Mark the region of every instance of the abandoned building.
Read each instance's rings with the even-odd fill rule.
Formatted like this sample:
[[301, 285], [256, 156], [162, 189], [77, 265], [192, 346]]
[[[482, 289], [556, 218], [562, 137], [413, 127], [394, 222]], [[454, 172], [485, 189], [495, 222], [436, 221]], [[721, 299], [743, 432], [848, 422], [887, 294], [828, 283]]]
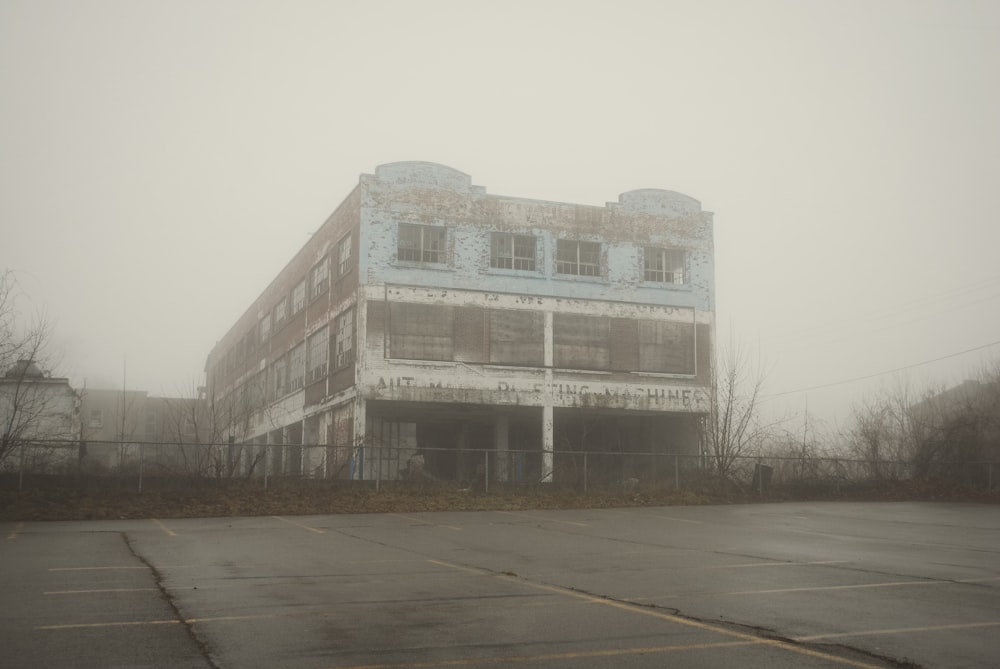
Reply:
[[584, 452], [698, 454], [701, 421], [708, 409], [714, 336], [714, 274], [712, 217], [694, 198], [656, 188], [630, 191], [603, 207], [490, 195], [462, 172], [426, 161], [385, 164], [362, 176], [357, 186], [214, 347], [206, 361], [207, 397], [214, 420], [226, 426], [236, 468], [307, 476], [387, 480], [407, 476], [419, 454], [422, 475], [453, 480], [487, 475], [490, 480], [517, 483], [560, 481], [562, 454]]

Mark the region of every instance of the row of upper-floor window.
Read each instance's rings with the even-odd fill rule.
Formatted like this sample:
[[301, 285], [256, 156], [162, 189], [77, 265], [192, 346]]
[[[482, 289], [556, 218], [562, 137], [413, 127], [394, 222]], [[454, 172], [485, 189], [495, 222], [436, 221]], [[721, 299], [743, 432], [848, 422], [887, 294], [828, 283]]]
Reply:
[[[447, 265], [447, 226], [401, 223], [398, 230], [396, 260], [404, 262]], [[490, 268], [531, 272], [539, 271], [539, 238], [533, 235], [492, 232], [490, 239]], [[563, 275], [600, 277], [605, 275], [605, 269], [602, 265], [602, 243], [568, 239], [556, 239], [554, 273]], [[644, 281], [669, 284], [683, 284], [687, 282], [687, 252], [682, 248], [643, 246], [641, 252]]]
[[332, 262], [336, 262], [336, 278], [338, 279], [348, 274], [354, 267], [352, 232], [348, 232], [339, 241], [333, 256], [325, 255], [311, 267], [307, 274], [296, 283], [289, 293], [280, 296], [271, 308], [258, 318], [257, 324], [248, 330], [225, 355], [223, 363], [227, 369], [232, 370], [260, 345], [265, 343], [294, 317], [303, 311], [307, 305], [328, 291], [330, 286]]
[[[353, 306], [336, 317], [332, 325], [323, 326], [286, 353], [272, 360], [270, 365], [238, 387], [232, 397], [238, 406], [253, 408], [261, 406], [264, 401], [273, 401], [326, 377], [330, 369], [331, 355], [331, 337], [333, 341], [333, 369], [337, 370], [349, 366], [354, 360], [355, 322]], [[220, 388], [219, 370], [215, 369], [213, 387]]]
[[[386, 353], [389, 358], [540, 367], [545, 365], [544, 314], [536, 311], [389, 302], [385, 330], [387, 340]], [[553, 313], [552, 348], [554, 367], [565, 369], [641, 372], [687, 375], [696, 374], [696, 327], [694, 322], [661, 321], [578, 314]]]

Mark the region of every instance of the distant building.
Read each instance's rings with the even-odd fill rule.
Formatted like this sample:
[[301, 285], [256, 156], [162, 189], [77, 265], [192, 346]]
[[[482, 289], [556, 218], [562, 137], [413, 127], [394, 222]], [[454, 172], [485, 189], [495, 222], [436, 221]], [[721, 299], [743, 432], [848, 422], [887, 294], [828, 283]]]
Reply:
[[[75, 439], [79, 433], [79, 398], [66, 378], [49, 376], [34, 360], [20, 360], [0, 376], [0, 421], [0, 462], [7, 468], [24, 466], [33, 469], [59, 469], [76, 460], [75, 448], [71, 454], [60, 441]], [[18, 454], [14, 453], [21, 445], [31, 446]], [[31, 462], [21, 462], [22, 457], [30, 458]]]
[[[459, 171], [432, 163], [405, 162], [382, 165], [366, 176], [213, 348], [206, 361], [208, 403], [235, 442], [251, 445], [244, 460], [258, 462], [264, 445], [280, 445], [270, 470], [325, 477], [395, 478], [407, 470], [407, 461], [420, 450], [428, 474], [465, 480], [488, 470], [499, 481], [550, 481], [562, 474], [554, 451], [590, 450], [697, 454], [701, 419], [708, 410], [714, 331], [714, 271], [712, 217], [695, 199], [670, 191], [652, 189], [629, 191], [602, 207], [491, 195]], [[469, 449], [490, 449], [490, 460], [464, 452]]]
[[199, 399], [150, 397], [146, 391], [90, 389], [81, 390], [80, 415], [81, 419], [80, 438], [85, 444], [85, 458], [82, 466], [91, 470], [109, 470], [138, 463], [141, 443], [144, 462], [152, 471], [168, 469], [192, 473], [185, 463], [195, 457], [196, 448], [185, 450], [179, 447], [185, 444], [208, 443], [211, 439], [202, 408], [205, 402]]

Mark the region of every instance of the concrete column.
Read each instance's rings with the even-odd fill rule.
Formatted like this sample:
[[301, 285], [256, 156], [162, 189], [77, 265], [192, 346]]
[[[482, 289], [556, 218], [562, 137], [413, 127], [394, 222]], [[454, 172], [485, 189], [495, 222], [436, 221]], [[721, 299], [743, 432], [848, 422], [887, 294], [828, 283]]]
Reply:
[[[460, 480], [468, 480], [470, 477], [470, 472], [475, 472], [475, 464], [470, 469], [469, 462], [469, 455], [467, 451], [469, 443], [469, 424], [466, 422], [460, 422], [457, 437], [457, 478]], [[479, 454], [473, 457], [479, 458]]]
[[353, 413], [352, 440], [353, 447], [351, 456], [354, 460], [353, 473], [353, 478], [357, 480], [364, 479], [363, 469], [367, 459], [371, 454], [366, 451], [363, 455], [362, 448], [368, 444], [367, 433], [366, 402], [359, 396], [354, 399]]
[[544, 315], [544, 347], [543, 351], [545, 368], [545, 390], [543, 394], [544, 401], [542, 423], [542, 462], [540, 479], [542, 483], [553, 483], [553, 475], [554, 423], [553, 416], [553, 398], [552, 394], [554, 355], [553, 313], [547, 310]]
[[551, 403], [543, 405], [542, 446], [543, 451], [542, 456], [541, 483], [553, 483], [553, 462], [554, 432], [553, 409]]
[[494, 447], [496, 454], [495, 471], [495, 479], [499, 482], [509, 482], [509, 416], [502, 414], [495, 416], [493, 434]]

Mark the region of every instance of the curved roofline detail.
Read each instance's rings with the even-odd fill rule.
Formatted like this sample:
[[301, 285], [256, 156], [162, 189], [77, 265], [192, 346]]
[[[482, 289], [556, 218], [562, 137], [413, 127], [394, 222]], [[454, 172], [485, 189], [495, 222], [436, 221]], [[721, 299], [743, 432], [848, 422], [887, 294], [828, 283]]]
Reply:
[[418, 186], [468, 192], [472, 191], [484, 192], [483, 187], [476, 187], [472, 185], [470, 175], [445, 165], [426, 161], [402, 161], [379, 165], [375, 171], [375, 177], [380, 181], [409, 186]]
[[648, 188], [628, 191], [620, 194], [618, 204], [625, 208], [660, 215], [696, 215], [702, 211], [700, 201], [681, 193], [663, 189]]

